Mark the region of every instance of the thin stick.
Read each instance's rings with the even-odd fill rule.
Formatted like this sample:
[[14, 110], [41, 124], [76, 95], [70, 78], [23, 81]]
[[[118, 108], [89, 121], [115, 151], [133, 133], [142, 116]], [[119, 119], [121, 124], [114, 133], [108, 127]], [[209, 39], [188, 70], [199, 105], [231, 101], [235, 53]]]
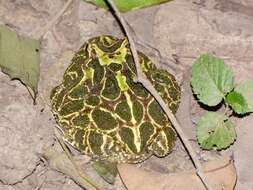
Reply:
[[37, 39], [39, 39], [43, 38], [44, 35], [56, 24], [58, 20], [63, 14], [67, 9], [73, 1], [74, 0], [68, 0], [63, 7], [54, 17], [48, 24], [39, 31], [34, 33], [34, 37]]
[[[161, 106], [167, 115], [173, 125], [190, 156], [196, 169], [196, 173], [200, 178], [207, 190], [214, 190], [214, 187], [213, 187], [209, 184], [206, 176], [205, 176], [203, 168], [200, 162], [197, 157], [197, 155], [193, 148], [192, 148], [191, 144], [186, 135], [183, 131], [179, 123], [173, 113], [168, 108], [167, 104], [166, 104], [150, 82], [142, 72], [140, 66], [137, 52], [135, 46], [135, 44], [128, 29], [128, 27], [125, 21], [118, 10], [113, 1], [114, 0], [107, 0], [107, 1], [115, 13], [115, 15], [119, 21], [128, 39], [130, 47], [130, 49], [132, 53], [136, 68], [137, 72], [137, 82], [138, 82], [142, 83], [145, 88], [151, 93]], [[215, 190], [221, 189], [216, 187], [215, 186]]]

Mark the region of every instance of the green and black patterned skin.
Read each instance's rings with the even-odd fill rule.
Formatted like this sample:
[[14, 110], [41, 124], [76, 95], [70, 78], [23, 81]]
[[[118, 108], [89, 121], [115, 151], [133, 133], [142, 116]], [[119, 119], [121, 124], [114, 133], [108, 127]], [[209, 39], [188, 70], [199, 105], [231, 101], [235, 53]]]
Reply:
[[[174, 144], [176, 137], [176, 133], [167, 117], [159, 105], [148, 91], [139, 83], [135, 83], [136, 72], [132, 57], [130, 53], [129, 45], [127, 39], [119, 39], [109, 36], [104, 35], [88, 40], [75, 55], [72, 62], [66, 70], [61, 84], [53, 89], [51, 93], [51, 97], [52, 109], [58, 123], [64, 134], [64, 139], [81, 152], [88, 155], [97, 160], [104, 160], [112, 162], [120, 163], [124, 162], [133, 163], [141, 162], [153, 154], [159, 157], [167, 155], [171, 150]], [[158, 69], [144, 54], [139, 52], [139, 57], [142, 70], [172, 111], [175, 113], [178, 107], [180, 96], [180, 88], [173, 75], [164, 70]]]

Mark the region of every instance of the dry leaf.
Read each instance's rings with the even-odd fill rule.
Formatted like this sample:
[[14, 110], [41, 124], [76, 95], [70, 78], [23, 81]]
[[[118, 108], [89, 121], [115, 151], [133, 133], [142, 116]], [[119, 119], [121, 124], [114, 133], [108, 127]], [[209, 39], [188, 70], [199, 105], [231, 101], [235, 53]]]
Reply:
[[4, 73], [8, 74], [12, 79], [18, 79], [22, 81], [25, 85], [31, 88], [36, 95], [38, 84], [40, 71], [39, 64], [40, 60], [39, 55], [39, 51], [40, 41], [26, 37], [22, 37], [17, 34], [6, 27], [0, 25], [0, 67]]
[[[199, 178], [194, 171], [184, 172], [169, 174], [163, 174], [156, 172], [152, 172], [146, 171], [129, 164], [122, 164], [118, 166], [119, 172], [122, 179], [128, 190], [180, 190], [186, 189], [189, 190], [206, 190]], [[223, 158], [205, 163], [203, 165], [205, 169], [207, 176], [209, 180], [212, 185], [216, 185], [223, 188], [223, 190], [233, 190], [236, 183], [236, 173], [234, 164], [229, 157], [223, 157]]]
[[88, 190], [94, 190], [94, 189], [98, 190], [102, 190], [103, 189], [98, 187], [96, 188], [90, 184], [92, 183], [96, 185], [97, 186], [95, 182], [94, 182], [82, 171], [78, 171], [73, 163], [68, 157], [65, 152], [61, 152], [54, 147], [49, 147], [51, 148], [46, 149], [43, 156], [48, 162], [50, 167], [51, 168], [64, 174], [65, 174], [71, 178], [78, 184]]

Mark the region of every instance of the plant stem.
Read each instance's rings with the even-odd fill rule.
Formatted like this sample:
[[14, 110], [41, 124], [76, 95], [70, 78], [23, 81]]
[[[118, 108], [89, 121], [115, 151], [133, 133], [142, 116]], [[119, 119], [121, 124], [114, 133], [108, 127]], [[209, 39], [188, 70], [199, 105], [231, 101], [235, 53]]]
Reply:
[[135, 44], [132, 38], [127, 25], [121, 14], [118, 9], [115, 5], [113, 1], [114, 0], [107, 0], [107, 1], [111, 7], [114, 12], [116, 17], [123, 29], [129, 42], [131, 52], [132, 52], [134, 62], [136, 67], [137, 73], [137, 81], [135, 82], [139, 82], [151, 93], [161, 106], [166, 114], [173, 125], [190, 156], [196, 169], [196, 173], [200, 178], [203, 184], [206, 188], [208, 190], [217, 190], [221, 188], [211, 186], [207, 179], [207, 177], [205, 176], [203, 168], [200, 162], [197, 157], [197, 155], [193, 148], [192, 148], [191, 144], [186, 135], [183, 131], [182, 128], [173, 113], [169, 110], [167, 105], [155, 89], [151, 83], [142, 72], [140, 66], [137, 51], [135, 47]]
[[233, 111], [228, 104], [228, 103], [225, 102], [225, 108], [224, 115], [227, 115], [225, 116], [230, 117], [233, 113]]

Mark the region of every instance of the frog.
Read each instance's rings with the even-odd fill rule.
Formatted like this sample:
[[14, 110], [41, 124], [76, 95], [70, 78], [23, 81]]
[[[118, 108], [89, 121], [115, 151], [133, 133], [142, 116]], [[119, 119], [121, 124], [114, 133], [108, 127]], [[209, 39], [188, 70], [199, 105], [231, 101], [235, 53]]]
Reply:
[[[176, 140], [176, 132], [172, 124], [160, 105], [153, 96], [141, 83], [137, 82], [137, 72], [127, 38], [119, 38], [108, 35], [101, 35], [87, 40], [75, 54], [70, 64], [66, 69], [61, 83], [52, 89], [50, 99], [53, 113], [60, 129], [63, 134], [63, 139], [74, 147], [81, 153], [89, 156], [95, 161], [117, 164], [122, 163], [138, 163], [142, 162], [151, 156], [164, 157], [169, 154], [172, 150]], [[152, 62], [150, 58], [143, 53], [138, 51], [139, 62], [141, 70], [165, 102], [171, 112], [175, 114], [179, 106], [181, 93], [180, 86], [173, 75], [166, 70], [158, 67]]]

